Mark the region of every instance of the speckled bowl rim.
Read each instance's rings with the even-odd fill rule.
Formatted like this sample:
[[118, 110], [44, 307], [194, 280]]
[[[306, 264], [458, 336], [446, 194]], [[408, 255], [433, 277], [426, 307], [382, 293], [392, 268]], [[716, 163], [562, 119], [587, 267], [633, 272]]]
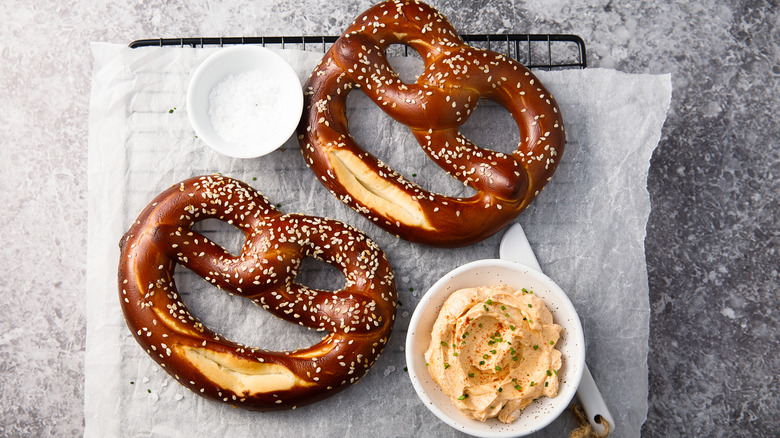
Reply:
[[[425, 406], [436, 416], [454, 429], [471, 435], [487, 437], [512, 437], [523, 436], [539, 431], [555, 420], [569, 405], [581, 381], [585, 366], [585, 347], [584, 334], [580, 320], [575, 308], [563, 290], [545, 274], [528, 266], [511, 261], [498, 259], [488, 259], [471, 262], [450, 271], [429, 288], [418, 304], [411, 318], [407, 333], [405, 350], [408, 373], [417, 394]], [[543, 299], [553, 314], [554, 322], [562, 326], [564, 330], [557, 346], [563, 354], [563, 365], [559, 373], [561, 380], [558, 396], [551, 398], [544, 397], [533, 402], [514, 423], [504, 424], [495, 419], [482, 422], [468, 418], [459, 412], [430, 376], [425, 364], [424, 354], [430, 342], [430, 335], [433, 324], [445, 300], [455, 291], [466, 287], [489, 286], [503, 283], [517, 289], [530, 286], [536, 295]]]

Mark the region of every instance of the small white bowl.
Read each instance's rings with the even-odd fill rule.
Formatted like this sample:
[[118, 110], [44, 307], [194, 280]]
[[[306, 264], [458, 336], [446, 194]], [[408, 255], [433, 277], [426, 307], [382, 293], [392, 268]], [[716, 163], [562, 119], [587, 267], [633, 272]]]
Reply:
[[[187, 110], [190, 121], [198, 137], [215, 150], [225, 155], [238, 158], [253, 158], [267, 154], [277, 149], [287, 141], [295, 130], [302, 114], [303, 104], [302, 86], [296, 72], [280, 55], [264, 47], [246, 45], [221, 49], [203, 61], [193, 74], [187, 91]], [[253, 74], [264, 77], [269, 83], [258, 83], [257, 88], [249, 89], [239, 95], [243, 105], [252, 93], [258, 94], [260, 90], [268, 90], [274, 96], [263, 96], [274, 101], [273, 110], [267, 111], [272, 119], [264, 119], [261, 123], [270, 125], [272, 129], [262, 130], [250, 144], [242, 144], [238, 141], [223, 138], [215, 127], [209, 112], [212, 105], [210, 96], [214, 87], [231, 77], [236, 77], [242, 73]], [[246, 119], [240, 121], [241, 116], [248, 117], [247, 112], [236, 105], [236, 120], [246, 124]], [[229, 114], [232, 109], [220, 107], [218, 111]]]
[[[515, 437], [527, 435], [540, 430], [550, 424], [567, 408], [575, 394], [582, 378], [585, 365], [585, 346], [582, 325], [573, 305], [561, 288], [540, 271], [516, 262], [497, 259], [490, 259], [471, 262], [453, 270], [440, 279], [427, 291], [416, 308], [409, 325], [406, 342], [406, 356], [408, 372], [415, 390], [425, 406], [444, 422], [457, 430], [471, 435], [487, 437]], [[560, 385], [558, 395], [552, 398], [542, 397], [527, 407], [516, 421], [506, 425], [494, 418], [482, 422], [469, 418], [462, 414], [430, 376], [424, 355], [430, 343], [432, 328], [443, 304], [450, 295], [458, 289], [505, 284], [516, 289], [527, 288], [544, 301], [552, 313], [554, 322], [562, 326], [563, 330], [556, 347], [562, 354], [563, 364], [559, 371]]]

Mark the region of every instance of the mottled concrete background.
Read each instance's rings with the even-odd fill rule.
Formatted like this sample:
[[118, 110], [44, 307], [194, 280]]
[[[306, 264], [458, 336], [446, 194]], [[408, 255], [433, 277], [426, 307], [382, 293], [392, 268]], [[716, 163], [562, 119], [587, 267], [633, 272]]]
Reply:
[[[701, 1], [671, 4], [665, 1], [592, 1], [585, 5], [561, 1], [431, 1], [464, 33], [576, 33], [587, 42], [590, 66], [640, 73], [672, 73], [674, 89], [671, 110], [650, 169], [649, 183], [652, 205], [646, 240], [652, 314], [649, 365], [649, 410], [643, 436], [780, 436], [778, 275], [780, 228], [775, 219], [780, 211], [780, 41], [776, 0]], [[125, 42], [147, 37], [308, 34], [338, 34], [370, 1], [237, 0], [213, 1], [81, 1], [4, 0], [0, 9], [0, 174], [5, 175], [0, 193], [0, 261], [6, 272], [0, 292], [0, 436], [78, 436], [83, 430], [83, 363], [85, 340], [85, 310], [87, 114], [91, 75], [90, 41]]]

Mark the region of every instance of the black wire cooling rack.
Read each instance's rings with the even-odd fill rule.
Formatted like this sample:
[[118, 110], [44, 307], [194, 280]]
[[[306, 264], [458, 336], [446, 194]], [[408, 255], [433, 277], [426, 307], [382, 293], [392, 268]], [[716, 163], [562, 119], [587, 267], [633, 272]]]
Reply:
[[[461, 36], [469, 45], [503, 53], [513, 58], [529, 68], [546, 70], [574, 68], [587, 68], [587, 60], [585, 43], [579, 36], [567, 34], [466, 34]], [[200, 37], [144, 39], [134, 41], [129, 44], [129, 48], [150, 47], [198, 47], [249, 44], [301, 50], [320, 50], [324, 53], [339, 37], [333, 36], [259, 36], [255, 37]], [[398, 45], [398, 47], [391, 46], [389, 54], [409, 56], [409, 46]], [[411, 54], [415, 54], [412, 49]]]

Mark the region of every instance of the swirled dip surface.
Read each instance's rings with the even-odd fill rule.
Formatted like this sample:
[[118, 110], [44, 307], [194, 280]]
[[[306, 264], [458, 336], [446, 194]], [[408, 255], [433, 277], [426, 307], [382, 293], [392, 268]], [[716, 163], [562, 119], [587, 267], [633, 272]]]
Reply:
[[554, 323], [551, 313], [543, 301], [529, 290], [514, 290], [506, 285], [458, 290], [450, 296], [444, 304], [433, 327], [431, 343], [425, 355], [429, 370], [434, 380], [451, 399], [454, 405], [469, 417], [482, 421], [494, 417], [505, 423], [513, 422], [531, 402], [542, 396], [553, 397], [557, 395], [559, 383], [557, 371], [561, 368], [561, 352], [554, 348], [561, 334], [561, 326]]

